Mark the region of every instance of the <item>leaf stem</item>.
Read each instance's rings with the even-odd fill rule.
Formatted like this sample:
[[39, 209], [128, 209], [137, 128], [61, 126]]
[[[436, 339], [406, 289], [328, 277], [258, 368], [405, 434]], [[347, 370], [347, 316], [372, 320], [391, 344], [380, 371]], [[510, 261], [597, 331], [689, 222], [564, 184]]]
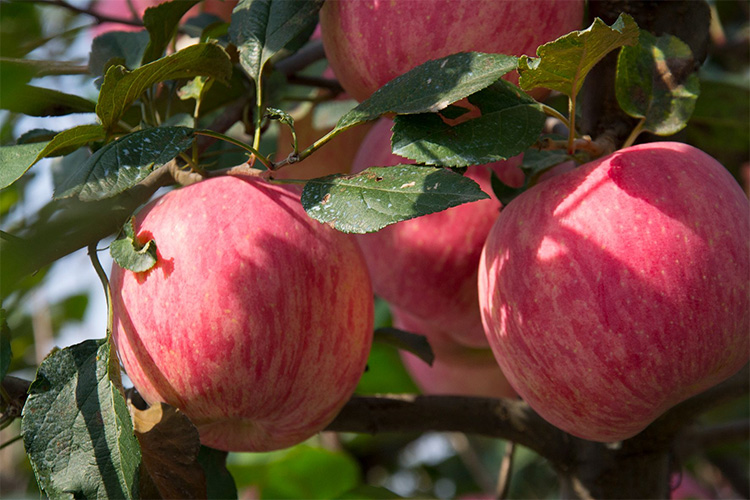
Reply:
[[320, 138], [307, 148], [295, 156], [293, 161], [289, 161], [289, 157], [288, 157], [275, 164], [277, 169], [291, 163], [296, 163], [303, 160], [311, 154], [331, 140], [346, 129], [341, 129], [335, 128]]
[[576, 100], [576, 95], [575, 93], [569, 97], [569, 109], [568, 126], [569, 130], [568, 137], [568, 154], [574, 154], [574, 142], [576, 135], [575, 122]]
[[263, 115], [262, 94], [262, 85], [259, 77], [256, 83], [256, 103], [255, 124], [253, 144], [253, 148], [257, 150], [259, 148], [261, 136], [261, 128]]
[[264, 156], [260, 154], [256, 147], [249, 146], [241, 141], [235, 139], [220, 133], [205, 129], [195, 130], [195, 134], [219, 139], [237, 146], [247, 151], [253, 155], [253, 157], [258, 159], [267, 169], [274, 170], [274, 164]]
[[1, 450], [10, 445], [22, 439], [22, 435], [19, 434], [19, 435], [9, 440], [4, 443], [0, 444], [0, 450]]
[[632, 146], [637, 138], [643, 130], [645, 123], [646, 119], [644, 116], [638, 123], [631, 132], [627, 139], [623, 144], [622, 148], [626, 148]]
[[570, 123], [567, 117], [566, 117], [555, 109], [545, 104], [541, 104], [543, 112], [549, 116], [559, 119], [564, 125], [570, 129]]

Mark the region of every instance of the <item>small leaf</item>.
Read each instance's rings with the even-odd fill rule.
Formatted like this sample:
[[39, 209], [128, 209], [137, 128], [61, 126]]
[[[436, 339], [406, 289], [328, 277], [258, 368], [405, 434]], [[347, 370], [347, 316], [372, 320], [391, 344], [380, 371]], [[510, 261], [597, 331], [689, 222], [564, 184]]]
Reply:
[[121, 267], [137, 273], [147, 271], [153, 267], [157, 262], [157, 257], [156, 244], [154, 240], [150, 240], [142, 244], [137, 240], [135, 233], [134, 218], [131, 219], [123, 225], [123, 231], [120, 237], [111, 243], [110, 248], [110, 253], [116, 263]]
[[164, 403], [157, 403], [144, 410], [140, 410], [131, 405], [131, 412], [135, 433], [141, 448], [142, 461], [141, 476], [141, 492], [143, 492], [145, 484], [156, 489], [161, 498], [168, 499], [173, 498], [178, 499], [206, 498], [206, 477], [203, 469], [198, 462], [200, 443], [198, 431], [186, 416], [178, 410]]
[[517, 59], [511, 56], [474, 52], [454, 54], [443, 58], [429, 61], [392, 80], [379, 89], [371, 96], [341, 118], [337, 125], [336, 129], [344, 129], [375, 119], [387, 113], [406, 114], [433, 113], [441, 110], [453, 103], [489, 86], [510, 71], [516, 68]]
[[12, 357], [11, 346], [11, 337], [10, 330], [7, 323], [7, 313], [5, 309], [0, 308], [0, 381], [3, 380], [9, 369]]
[[657, 38], [649, 32], [641, 31], [640, 42], [636, 47], [623, 47], [618, 59], [616, 82], [616, 95], [619, 105], [629, 116], [645, 119], [642, 129], [662, 136], [674, 134], [685, 127], [693, 112], [699, 93], [699, 78], [696, 72], [696, 64], [690, 48], [678, 38], [668, 34]]
[[227, 456], [227, 452], [206, 447], [202, 445], [198, 457], [198, 461], [204, 471], [207, 482], [207, 500], [218, 500], [233, 499], [238, 497], [237, 489], [234, 478], [228, 470], [226, 464]]
[[193, 129], [182, 127], [159, 127], [146, 129], [129, 134], [102, 147], [82, 165], [61, 185], [55, 190], [55, 197], [59, 199], [76, 195], [83, 201], [93, 201], [111, 197], [124, 191], [146, 178], [157, 165], [164, 165], [190, 146], [194, 136]]
[[322, 0], [241, 0], [233, 11], [229, 33], [231, 41], [239, 48], [241, 65], [250, 77], [259, 83], [264, 66], [270, 58], [283, 49], [298, 36], [316, 24], [318, 19], [317, 13], [322, 5]]
[[97, 105], [87, 99], [74, 95], [61, 92], [56, 90], [29, 85], [23, 85], [12, 93], [0, 92], [0, 109], [32, 116], [44, 117], [49, 116], [62, 116], [77, 113], [92, 113]]
[[310, 180], [304, 187], [301, 200], [304, 207], [310, 217], [347, 233], [366, 233], [376, 231], [390, 224], [443, 210], [464, 203], [480, 200], [488, 197], [474, 181], [446, 169], [408, 165], [398, 165], [389, 167], [372, 167], [354, 175], [333, 175]]
[[393, 153], [425, 164], [458, 167], [488, 163], [503, 160], [519, 154], [536, 141], [544, 126], [545, 118], [541, 105], [510, 83], [500, 80], [491, 86], [469, 97], [470, 102], [481, 109], [481, 116], [454, 126], [448, 125], [437, 114], [426, 114], [397, 116], [394, 121], [392, 144]]
[[294, 118], [288, 113], [280, 109], [274, 108], [266, 108], [266, 116], [272, 120], [276, 120], [293, 128], [294, 124]]
[[191, 80], [177, 91], [178, 97], [182, 100], [194, 99], [199, 102], [202, 97], [203, 93], [209, 89], [211, 80], [206, 77], [199, 76]]
[[570, 97], [577, 95], [589, 71], [609, 52], [625, 45], [634, 45], [638, 44], [639, 29], [632, 17], [622, 13], [610, 28], [601, 19], [596, 18], [591, 26], [585, 30], [574, 32], [541, 46], [537, 50], [538, 58], [530, 58], [524, 55], [518, 60], [519, 86], [525, 90], [542, 87], [558, 91]]
[[373, 341], [393, 346], [399, 349], [407, 351], [417, 356], [431, 366], [435, 357], [427, 338], [423, 335], [415, 334], [391, 327], [377, 328], [374, 332]]
[[40, 152], [44, 150], [48, 143], [34, 143], [29, 144], [6, 146], [0, 147], [0, 189], [10, 186], [17, 180], [32, 166]]
[[140, 453], [125, 400], [109, 378], [110, 344], [106, 339], [87, 341], [52, 353], [41, 363], [23, 409], [21, 430], [27, 453], [41, 490], [51, 498], [136, 498], [138, 494], [138, 470], [140, 462]]
[[146, 64], [156, 60], [162, 56], [167, 48], [171, 40], [176, 35], [180, 19], [200, 0], [180, 0], [182, 1], [165, 2], [146, 9], [143, 16], [144, 27], [148, 30], [150, 40], [145, 50], [141, 63]]
[[89, 56], [89, 70], [93, 75], [100, 76], [104, 75], [109, 63], [114, 59], [122, 61], [127, 68], [132, 69], [139, 67], [149, 40], [149, 35], [145, 30], [133, 32], [113, 31], [105, 33], [94, 38]]
[[32, 165], [44, 158], [56, 156], [64, 152], [72, 151], [92, 142], [104, 140], [106, 135], [102, 126], [98, 124], [88, 124], [74, 127], [56, 134], [54, 137], [36, 157]]
[[210, 76], [222, 80], [230, 79], [232, 72], [232, 63], [224, 49], [215, 44], [196, 44], [129, 72], [120, 66], [110, 67], [105, 76], [95, 110], [106, 130], [111, 130], [129, 106], [154, 84], [173, 79], [192, 78], [199, 76]]

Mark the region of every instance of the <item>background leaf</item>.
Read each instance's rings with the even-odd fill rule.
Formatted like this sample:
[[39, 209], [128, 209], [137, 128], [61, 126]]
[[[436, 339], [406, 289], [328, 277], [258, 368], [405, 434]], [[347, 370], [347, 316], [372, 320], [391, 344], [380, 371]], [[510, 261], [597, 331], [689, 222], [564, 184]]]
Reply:
[[366, 233], [376, 231], [390, 224], [446, 209], [464, 203], [480, 200], [488, 197], [474, 181], [446, 169], [408, 165], [397, 165], [386, 167], [372, 167], [354, 175], [332, 175], [308, 181], [303, 189], [302, 204], [310, 217], [347, 233]]
[[88, 124], [74, 127], [56, 134], [53, 138], [36, 157], [33, 163], [35, 163], [46, 157], [50, 157], [68, 153], [91, 142], [102, 141], [105, 139], [105, 132], [102, 126], [98, 124]]
[[98, 36], [93, 40], [89, 57], [89, 71], [94, 75], [100, 76], [104, 75], [107, 68], [107, 64], [114, 59], [131, 70], [139, 67], [149, 41], [148, 32], [142, 30], [134, 32], [111, 31]]
[[696, 72], [696, 63], [689, 47], [676, 37], [667, 34], [657, 38], [649, 32], [642, 31], [640, 35], [640, 43], [633, 47], [623, 47], [618, 58], [616, 80], [616, 98], [622, 109], [630, 116], [645, 119], [642, 129], [658, 135], [671, 135], [684, 128], [693, 112], [700, 90], [699, 78]]
[[519, 86], [525, 90], [542, 87], [558, 91], [570, 97], [577, 95], [589, 70], [608, 53], [624, 45], [634, 45], [638, 43], [639, 29], [632, 17], [622, 13], [610, 28], [598, 17], [588, 29], [571, 33], [539, 47], [537, 51], [539, 58], [530, 58], [524, 55], [518, 60]]
[[264, 66], [270, 58], [283, 49], [298, 36], [314, 27], [318, 18], [317, 14], [322, 4], [322, 0], [240, 0], [233, 13], [229, 32], [231, 41], [239, 48], [241, 65], [250, 77], [259, 83]]
[[157, 127], [134, 132], [104, 146], [95, 153], [56, 189], [55, 198], [62, 198], [77, 195], [83, 201], [93, 201], [113, 196], [128, 189], [147, 177], [156, 165], [166, 164], [191, 145], [194, 134], [193, 129], [182, 127]]
[[198, 457], [198, 461], [204, 471], [207, 483], [207, 500], [221, 500], [237, 498], [238, 494], [236, 485], [234, 479], [228, 470], [226, 465], [227, 457], [227, 452], [206, 447], [202, 445]]
[[379, 328], [374, 331], [374, 336], [373, 341], [390, 345], [402, 350], [411, 352], [431, 366], [435, 356], [429, 343], [424, 335], [416, 334], [408, 332], [392, 327], [386, 327], [384, 328]]
[[24, 85], [11, 92], [0, 92], [0, 109], [23, 114], [42, 117], [49, 116], [62, 116], [75, 113], [89, 113], [94, 112], [96, 105], [91, 101], [76, 95], [61, 92], [56, 90], [29, 85]]
[[110, 347], [107, 340], [88, 340], [71, 347], [53, 352], [41, 364], [29, 391], [29, 396], [23, 410], [22, 433], [28, 455], [41, 489], [51, 498], [136, 498], [138, 494], [138, 466], [140, 462], [140, 453], [125, 400], [109, 378]]
[[150, 87], [157, 83], [173, 79], [192, 78], [196, 76], [210, 76], [222, 80], [230, 79], [232, 72], [232, 63], [224, 49], [214, 44], [195, 44], [176, 53], [165, 57], [129, 72], [120, 66], [110, 67], [105, 76], [96, 108], [96, 112], [105, 128], [110, 131], [128, 107]]
[[161, 3], [146, 9], [143, 16], [143, 23], [149, 34], [150, 40], [143, 55], [142, 64], [147, 64], [161, 57], [164, 53], [173, 37], [176, 35], [180, 19], [200, 0], [182, 0], [178, 1]]
[[495, 84], [469, 97], [469, 101], [481, 110], [481, 116], [453, 126], [445, 123], [436, 113], [398, 116], [394, 120], [392, 147], [393, 153], [425, 164], [458, 167], [488, 163], [506, 159], [521, 153], [538, 139], [546, 119], [540, 104], [511, 84], [499, 79]]
[[0, 189], [6, 188], [22, 176], [35, 162], [38, 155], [44, 150], [48, 143], [37, 143], [18, 145], [0, 147]]
[[7, 323], [7, 313], [5, 309], [0, 308], [0, 382], [4, 378], [8, 371], [12, 359], [11, 342], [10, 343], [11, 337], [10, 330]]
[[429, 61], [390, 81], [368, 98], [343, 116], [337, 124], [336, 129], [345, 129], [377, 118], [387, 113], [412, 114], [436, 112], [459, 100], [487, 87], [516, 67], [517, 58], [511, 56], [473, 52], [456, 54]]

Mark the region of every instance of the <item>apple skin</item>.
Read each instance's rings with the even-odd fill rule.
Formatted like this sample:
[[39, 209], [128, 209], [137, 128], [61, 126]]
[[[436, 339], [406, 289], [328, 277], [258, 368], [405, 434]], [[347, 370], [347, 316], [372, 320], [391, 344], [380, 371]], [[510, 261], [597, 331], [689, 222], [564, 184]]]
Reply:
[[670, 141], [629, 147], [541, 183], [517, 197], [501, 214], [486, 241], [479, 270], [479, 301], [487, 335], [498, 362], [513, 387], [545, 420], [574, 435], [594, 441], [613, 442], [634, 436], [670, 407], [730, 377], [748, 361], [750, 318], [748, 313], [750, 264], [750, 206], [740, 186], [715, 159], [691, 146]]
[[[489, 166], [469, 166], [466, 175], [479, 183], [484, 192], [490, 194], [491, 198], [457, 206], [444, 211], [400, 222], [386, 227], [377, 232], [356, 236], [370, 271], [375, 293], [391, 304], [450, 334], [454, 342], [470, 347], [486, 347], [487, 343], [480, 317], [476, 284], [478, 264], [484, 242], [500, 211], [501, 203], [492, 195]], [[355, 173], [371, 166], [391, 166], [412, 161], [391, 153], [390, 141], [392, 120], [382, 118], [373, 127], [365, 138], [355, 158], [352, 169]], [[502, 180], [517, 186], [523, 182], [523, 174], [519, 168], [520, 157], [491, 164]]]
[[502, 398], [515, 398], [516, 394], [501, 371], [490, 348], [470, 348], [457, 344], [450, 340], [450, 336], [404, 311], [392, 308], [393, 327], [409, 332], [426, 336], [435, 356], [431, 366], [417, 356], [406, 351], [399, 351], [405, 367], [416, 384], [424, 394], [443, 395], [455, 395]]
[[[342, 86], [353, 98], [362, 101], [390, 80], [427, 61], [459, 52], [472, 51], [534, 56], [538, 46], [580, 28], [583, 19], [584, 5], [583, 0], [538, 0], [516, 1], [488, 0], [356, 0], [328, 0], [320, 10], [320, 22], [323, 42], [328, 60]], [[518, 81], [517, 73], [506, 75], [514, 84]]]
[[226, 176], [207, 180], [169, 193], [147, 205], [135, 218], [139, 242], [154, 238], [159, 252], [156, 266], [143, 274], [113, 266], [111, 280], [114, 317], [113, 338], [122, 362], [135, 387], [149, 404], [162, 401], [181, 409], [198, 428], [203, 445], [229, 451], [265, 451], [292, 446], [319, 432], [332, 420], [351, 395], [364, 370], [372, 339], [373, 319], [373, 296], [369, 277], [359, 249], [351, 237], [316, 222], [306, 216], [297, 196], [288, 190], [257, 179]]

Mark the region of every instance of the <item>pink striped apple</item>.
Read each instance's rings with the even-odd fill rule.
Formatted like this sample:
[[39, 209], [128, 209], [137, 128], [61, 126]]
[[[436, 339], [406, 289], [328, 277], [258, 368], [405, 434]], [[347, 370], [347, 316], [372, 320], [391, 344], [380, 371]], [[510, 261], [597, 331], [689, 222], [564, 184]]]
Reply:
[[[583, 19], [583, 0], [369, 0], [328, 0], [320, 11], [320, 22], [324, 46], [329, 62], [342, 86], [352, 97], [361, 101], [392, 79], [427, 61], [459, 52], [474, 51], [516, 55], [535, 55], [537, 47], [579, 28]], [[508, 79], [516, 84], [518, 75], [514, 73]]]
[[[375, 293], [397, 308], [404, 310], [443, 331], [449, 332], [455, 342], [471, 347], [486, 347], [487, 343], [481, 321], [476, 288], [477, 268], [483, 244], [500, 210], [500, 202], [491, 194], [491, 198], [457, 206], [444, 211], [397, 223], [374, 233], [360, 235], [356, 238], [362, 249], [372, 278]], [[411, 161], [391, 153], [390, 132], [392, 121], [382, 118], [373, 127], [365, 138], [355, 158], [352, 171], [357, 172], [371, 166], [390, 166]], [[519, 158], [492, 164], [501, 179], [513, 185], [519, 185], [523, 180], [523, 174], [517, 167]], [[489, 166], [473, 166], [468, 169], [467, 176], [478, 182], [485, 193], [492, 194]]]
[[672, 406], [728, 378], [748, 362], [750, 319], [750, 204], [736, 181], [714, 158], [691, 146], [670, 141], [629, 147], [548, 180], [523, 193], [504, 209], [487, 239], [479, 270], [479, 297], [484, 325], [495, 356], [514, 389], [547, 421], [576, 436], [605, 443], [632, 437]]
[[507, 381], [497, 363], [490, 348], [468, 348], [450, 340], [450, 336], [404, 311], [392, 308], [393, 327], [409, 332], [423, 335], [428, 338], [435, 357], [431, 366], [409, 351], [401, 351], [401, 357], [405, 367], [416, 384], [424, 394], [478, 396], [476, 397], [515, 398], [516, 394]]
[[226, 176], [207, 180], [169, 193], [147, 205], [136, 217], [136, 234], [140, 241], [156, 240], [158, 259], [155, 267], [141, 274], [113, 266], [111, 281], [115, 317], [113, 336], [121, 361], [139, 393], [151, 404], [161, 400], [182, 410], [197, 427], [203, 444], [226, 451], [264, 451], [288, 447], [308, 438], [328, 425], [351, 395], [364, 369], [371, 343], [373, 320], [373, 298], [369, 277], [359, 249], [352, 238], [307, 217], [296, 194], [258, 179]]

